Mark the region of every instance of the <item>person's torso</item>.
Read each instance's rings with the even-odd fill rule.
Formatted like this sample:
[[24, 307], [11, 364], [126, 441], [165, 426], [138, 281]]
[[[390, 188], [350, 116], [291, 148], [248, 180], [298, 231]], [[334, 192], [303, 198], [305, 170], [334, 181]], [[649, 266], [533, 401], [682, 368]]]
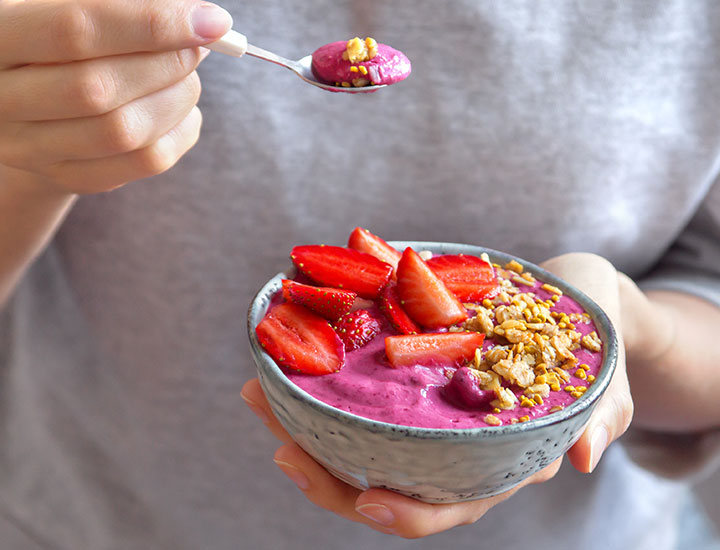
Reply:
[[[648, 270], [680, 231], [710, 185], [720, 148], [720, 7], [712, 2], [508, 2], [444, 1], [225, 3], [251, 43], [296, 59], [325, 43], [362, 34], [403, 50], [414, 64], [410, 79], [369, 96], [324, 93], [272, 64], [249, 58], [237, 60], [214, 53], [202, 64], [204, 129], [199, 144], [171, 172], [106, 195], [80, 199], [48, 252], [31, 272], [5, 316], [3, 397], [2, 508], [11, 510], [15, 521], [61, 548], [283, 549], [288, 548], [403, 548], [408, 544], [341, 521], [307, 503], [270, 462], [275, 443], [238, 397], [243, 382], [254, 375], [245, 330], [245, 312], [255, 290], [288, 263], [293, 244], [344, 243], [354, 226], [363, 226], [389, 240], [443, 240], [479, 244], [539, 261], [558, 253], [583, 250], [602, 254], [633, 276]], [[581, 476], [565, 468], [557, 480], [522, 491], [475, 525], [413, 543], [415, 548], [475, 548], [479, 539], [497, 547], [570, 547], [645, 548], [671, 535], [671, 522], [647, 533], [647, 523], [657, 519], [649, 509], [611, 534], [601, 526], [626, 511], [650, 495], [670, 508], [680, 488], [636, 470], [617, 449], [597, 476]]]

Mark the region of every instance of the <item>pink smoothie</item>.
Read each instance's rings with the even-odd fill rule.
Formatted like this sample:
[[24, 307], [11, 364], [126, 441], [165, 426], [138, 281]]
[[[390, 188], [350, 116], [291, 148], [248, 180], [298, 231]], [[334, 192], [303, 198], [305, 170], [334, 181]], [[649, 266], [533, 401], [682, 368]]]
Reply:
[[[340, 371], [322, 376], [311, 376], [284, 369], [290, 380], [316, 398], [339, 409], [367, 418], [395, 424], [431, 428], [472, 428], [489, 426], [484, 420], [488, 414], [494, 415], [503, 425], [551, 414], [553, 408], [564, 407], [577, 399], [564, 389], [568, 386], [589, 386], [588, 380], [575, 377], [576, 369], [569, 370], [570, 379], [562, 384], [560, 391], [551, 391], [541, 404], [530, 407], [516, 405], [514, 409], [498, 411], [487, 402], [471, 407], [453, 397], [446, 387], [458, 367], [453, 365], [428, 367], [420, 366], [392, 368], [385, 355], [384, 338], [396, 333], [377, 309], [370, 309], [383, 322], [383, 331], [364, 347], [347, 353], [345, 365]], [[596, 376], [602, 361], [602, 353], [589, 351], [581, 347], [572, 351], [580, 364], [587, 364], [586, 375]], [[551, 311], [582, 314], [582, 307], [570, 297], [561, 296]], [[587, 316], [584, 320], [575, 322], [575, 331], [585, 335], [597, 329]], [[522, 288], [523, 292], [532, 291], [538, 299], [545, 300], [554, 295], [540, 288], [541, 283], [537, 282], [534, 288]], [[494, 338], [486, 338], [483, 349], [487, 350], [498, 344]], [[523, 389], [504, 384], [520, 398]]]
[[[339, 41], [322, 46], [312, 54], [312, 72], [322, 82], [332, 85], [340, 85], [344, 82], [349, 83], [361, 76], [370, 81], [370, 85], [385, 85], [392, 84], [407, 78], [411, 71], [411, 63], [403, 53], [384, 44], [378, 44], [378, 52], [375, 57], [367, 61], [352, 63], [348, 60], [343, 59], [342, 55], [346, 48], [347, 41]], [[366, 69], [367, 74], [351, 70], [351, 66], [359, 69], [360, 65]]]

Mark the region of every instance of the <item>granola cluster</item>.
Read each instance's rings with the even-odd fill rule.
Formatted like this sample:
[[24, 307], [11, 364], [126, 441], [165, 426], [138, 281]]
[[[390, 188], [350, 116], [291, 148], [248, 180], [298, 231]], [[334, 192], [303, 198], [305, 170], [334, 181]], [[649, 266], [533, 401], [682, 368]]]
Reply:
[[378, 54], [378, 47], [377, 43], [373, 38], [367, 37], [364, 41], [357, 37], [355, 37], [347, 41], [345, 50], [342, 55], [343, 59], [352, 63], [358, 63], [371, 60]]
[[350, 82], [344, 81], [335, 84], [345, 87], [363, 87], [372, 84], [371, 80], [368, 76], [368, 69], [366, 66], [357, 64], [372, 60], [378, 54], [378, 43], [372, 38], [368, 37], [363, 40], [355, 36], [346, 43], [346, 48], [342, 54], [342, 59], [352, 63], [349, 70], [353, 73], [357, 73], [356, 77], [352, 78]]
[[[562, 290], [548, 284], [538, 285], [532, 274], [524, 271], [522, 265], [513, 261], [503, 267], [495, 265], [501, 289], [495, 297], [486, 299], [481, 304], [469, 303], [464, 305], [476, 314], [468, 320], [449, 329], [453, 331], [474, 331], [483, 333], [495, 344], [485, 351], [478, 349], [469, 366], [481, 390], [494, 392], [495, 399], [490, 402], [494, 413], [485, 417], [486, 424], [501, 425], [501, 421], [495, 414], [520, 407], [530, 409], [543, 404], [551, 392], [565, 391], [575, 398], [579, 398], [595, 380], [587, 365], [579, 361], [575, 351], [584, 348], [591, 352], [601, 352], [602, 344], [595, 330], [584, 335], [578, 330], [578, 324], [591, 322], [588, 313], [567, 313], [554, 310], [562, 295]], [[535, 291], [538, 287], [551, 294], [547, 299], [540, 299]], [[515, 422], [529, 420], [529, 414], [510, 420]], [[582, 383], [569, 384], [572, 375]], [[563, 407], [555, 406], [547, 412], [553, 412]], [[521, 391], [514, 392], [511, 387]]]

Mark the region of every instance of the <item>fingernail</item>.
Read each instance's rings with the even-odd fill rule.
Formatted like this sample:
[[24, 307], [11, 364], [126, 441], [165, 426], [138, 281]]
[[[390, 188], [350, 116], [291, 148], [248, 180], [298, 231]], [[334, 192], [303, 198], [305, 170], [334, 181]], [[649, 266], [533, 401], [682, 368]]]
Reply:
[[204, 60], [211, 52], [208, 48], [202, 47], [199, 48], [199, 53], [200, 61]]
[[208, 2], [201, 2], [194, 10], [192, 14], [192, 24], [194, 32], [199, 36], [203, 38], [219, 38], [229, 30], [232, 25], [232, 17], [228, 12], [219, 6]]
[[242, 394], [241, 393], [241, 397], [245, 402], [250, 410], [266, 425], [269, 421], [269, 417], [263, 409], [256, 403]]
[[394, 515], [390, 509], [383, 505], [377, 504], [366, 504], [356, 507], [356, 512], [371, 520], [384, 526], [388, 526], [393, 523], [395, 519]]
[[310, 485], [309, 479], [299, 469], [292, 465], [283, 461], [274, 460], [275, 463], [285, 474], [289, 478], [303, 491], [308, 489]]
[[608, 434], [607, 429], [603, 426], [598, 426], [592, 433], [590, 449], [590, 472], [594, 471], [608, 443]]

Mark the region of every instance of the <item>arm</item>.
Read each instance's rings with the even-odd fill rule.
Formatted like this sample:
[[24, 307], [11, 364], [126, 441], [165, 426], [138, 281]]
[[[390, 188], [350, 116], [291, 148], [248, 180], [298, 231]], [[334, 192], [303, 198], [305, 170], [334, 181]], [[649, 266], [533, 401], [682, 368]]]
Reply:
[[623, 301], [622, 315], [627, 343], [628, 370], [637, 412], [635, 423], [638, 427], [661, 432], [698, 432], [720, 427], [720, 414], [716, 389], [720, 380], [720, 238], [720, 180], [716, 180], [702, 199], [693, 217], [655, 267], [640, 283], [645, 294], [627, 277], [620, 275], [619, 286]]
[[622, 317], [625, 329], [629, 377], [636, 409], [635, 425], [648, 429], [667, 432], [700, 431], [720, 426], [720, 409], [718, 405], [717, 388], [720, 382], [720, 309], [709, 302], [689, 294], [672, 291], [651, 290], [646, 295], [626, 276], [620, 274], [620, 292], [623, 297]]
[[0, 307], [4, 304], [27, 267], [45, 247], [71, 207], [75, 199], [75, 195], [50, 188], [42, 182], [38, 181], [30, 174], [0, 166], [0, 234]]

